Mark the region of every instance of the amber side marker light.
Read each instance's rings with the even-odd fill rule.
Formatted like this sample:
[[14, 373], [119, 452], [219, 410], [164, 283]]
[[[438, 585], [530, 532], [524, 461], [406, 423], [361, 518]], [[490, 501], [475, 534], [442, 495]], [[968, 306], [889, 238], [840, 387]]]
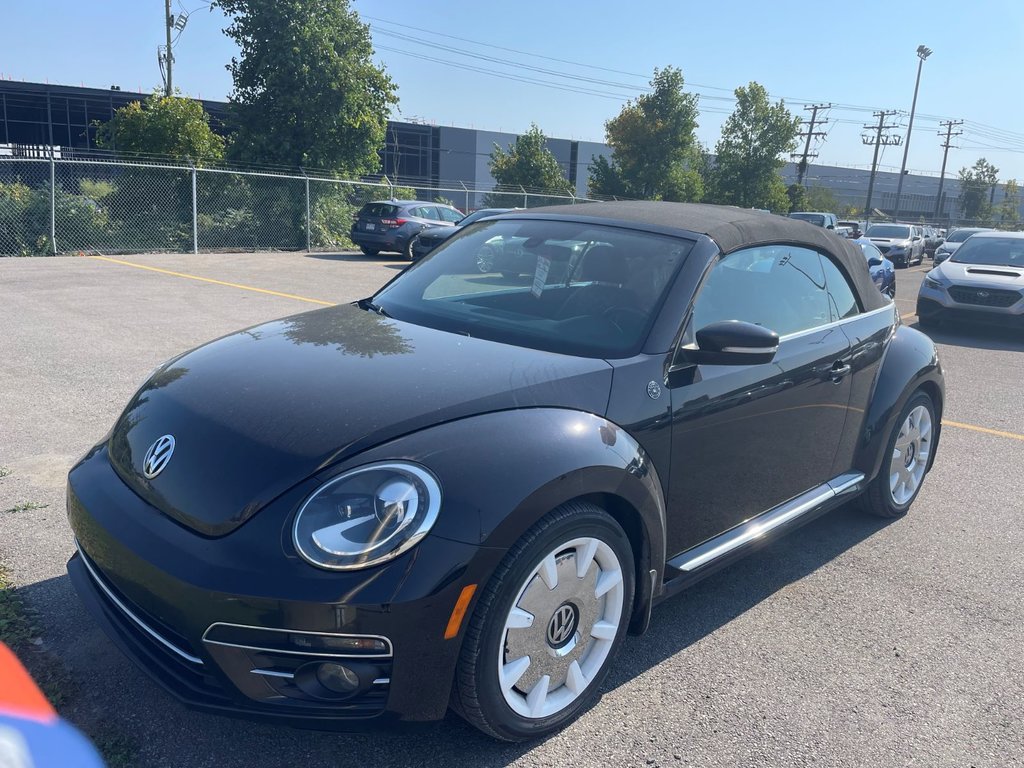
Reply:
[[456, 602], [448, 622], [444, 635], [444, 639], [451, 639], [457, 636], [469, 605], [477, 587], [477, 584], [470, 584], [463, 588]]

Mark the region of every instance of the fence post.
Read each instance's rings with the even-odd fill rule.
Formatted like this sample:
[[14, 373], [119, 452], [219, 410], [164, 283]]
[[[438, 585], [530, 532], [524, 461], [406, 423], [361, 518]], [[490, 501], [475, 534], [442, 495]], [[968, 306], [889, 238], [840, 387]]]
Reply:
[[528, 195], [522, 185], [519, 185], [521, 190], [523, 193], [523, 207], [528, 209]]
[[470, 209], [470, 205], [469, 192], [468, 188], [465, 183], [460, 180], [460, 184], [463, 188], [465, 192], [465, 204], [464, 213], [468, 214]]
[[50, 151], [50, 171], [51, 191], [50, 200], [50, 225], [51, 247], [53, 255], [57, 255], [57, 249], [55, 229], [55, 207], [56, 203], [55, 180], [55, 168], [54, 149], [51, 144]]
[[192, 211], [193, 239], [193, 253], [198, 255], [198, 232], [197, 209], [197, 169], [193, 164], [192, 169]]
[[307, 253], [311, 252], [311, 226], [310, 203], [310, 181], [307, 175], [305, 178], [305, 193], [306, 215], [306, 247]]

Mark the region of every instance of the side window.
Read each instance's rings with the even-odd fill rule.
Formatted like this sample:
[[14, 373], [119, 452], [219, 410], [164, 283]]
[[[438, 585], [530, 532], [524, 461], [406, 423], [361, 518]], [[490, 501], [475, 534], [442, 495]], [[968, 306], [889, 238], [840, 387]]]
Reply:
[[462, 220], [462, 214], [455, 210], [450, 208], [440, 206], [436, 209], [439, 211], [441, 219], [448, 222], [455, 223]]
[[717, 321], [742, 320], [771, 329], [781, 336], [811, 329], [831, 321], [828, 295], [820, 257], [815, 251], [788, 245], [770, 245], [741, 250], [722, 258], [712, 269], [695, 300], [691, 333]]
[[441, 216], [438, 210], [437, 206], [423, 206], [418, 209], [419, 211], [418, 215], [423, 218], [438, 221], [442, 220]]
[[833, 321], [858, 315], [860, 311], [854, 292], [842, 271], [827, 256], [821, 256], [820, 260], [825, 274], [825, 278], [828, 291], [831, 316]]

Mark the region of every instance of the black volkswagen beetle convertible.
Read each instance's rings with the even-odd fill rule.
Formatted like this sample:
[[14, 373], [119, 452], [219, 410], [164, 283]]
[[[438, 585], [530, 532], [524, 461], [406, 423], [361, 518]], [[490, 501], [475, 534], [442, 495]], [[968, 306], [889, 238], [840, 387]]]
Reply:
[[[856, 496], [870, 514], [898, 518], [911, 506], [936, 455], [944, 393], [942, 372], [931, 340], [907, 326], [872, 283], [860, 248], [824, 230], [770, 214], [704, 205], [627, 202], [528, 210], [473, 223], [366, 300], [277, 320], [222, 338], [167, 362], [136, 393], [111, 431], [69, 473], [68, 511], [78, 550], [67, 565], [78, 593], [117, 645], [170, 691], [194, 708], [326, 728], [442, 718], [449, 706], [493, 738], [514, 740], [540, 736], [570, 723], [596, 695], [627, 632], [644, 632], [653, 605], [781, 534]], [[514, 241], [533, 262], [532, 274], [480, 273], [477, 252], [496, 237]]]

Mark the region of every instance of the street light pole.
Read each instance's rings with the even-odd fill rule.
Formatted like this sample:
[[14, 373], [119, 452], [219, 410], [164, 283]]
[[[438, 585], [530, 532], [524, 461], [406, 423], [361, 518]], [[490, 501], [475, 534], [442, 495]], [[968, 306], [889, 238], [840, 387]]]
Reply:
[[905, 174], [914, 119], [922, 69], [924, 61], [931, 55], [932, 50], [923, 45], [918, 45], [917, 54], [919, 61], [911, 110], [906, 138], [904, 142], [904, 151], [898, 183], [894, 211], [894, 218], [899, 219], [902, 188]]

